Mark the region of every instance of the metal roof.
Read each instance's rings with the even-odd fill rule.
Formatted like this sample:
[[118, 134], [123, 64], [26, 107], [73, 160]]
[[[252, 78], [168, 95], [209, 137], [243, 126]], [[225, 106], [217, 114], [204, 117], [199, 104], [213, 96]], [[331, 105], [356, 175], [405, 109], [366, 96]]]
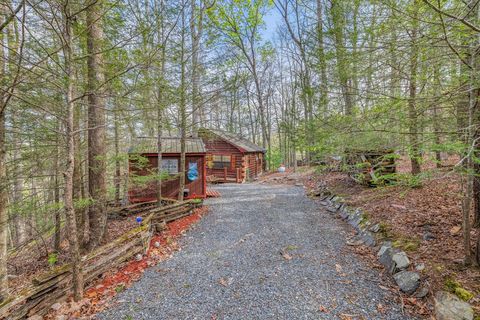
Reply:
[[209, 133], [210, 133], [229, 143], [230, 143], [245, 152], [265, 152], [265, 149], [255, 144], [244, 138], [229, 132], [224, 131], [215, 129], [200, 129], [199, 132], [205, 139], [209, 139]]
[[[157, 137], [141, 137], [137, 139], [137, 143], [128, 150], [128, 153], [157, 153]], [[162, 137], [162, 153], [181, 153], [181, 145], [179, 137]], [[186, 153], [205, 153], [206, 151], [204, 144], [201, 138], [195, 138], [189, 137], [185, 139], [185, 147]]]

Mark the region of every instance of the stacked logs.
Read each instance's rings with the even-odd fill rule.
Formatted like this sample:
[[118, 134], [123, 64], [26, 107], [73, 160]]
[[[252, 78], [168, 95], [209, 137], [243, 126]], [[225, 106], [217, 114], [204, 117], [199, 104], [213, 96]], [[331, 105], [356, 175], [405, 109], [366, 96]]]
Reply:
[[[131, 230], [113, 241], [99, 248], [82, 258], [83, 264], [82, 270], [85, 283], [87, 285], [107, 271], [118, 266], [138, 254], [145, 252], [148, 248], [152, 234], [156, 229], [161, 230], [166, 223], [180, 218], [190, 214], [196, 207], [201, 206], [201, 201], [193, 200], [174, 202], [166, 206], [149, 208], [141, 213], [146, 217], [141, 226]], [[71, 270], [71, 264], [66, 264], [33, 279], [31, 284], [16, 295], [0, 304], [0, 319], [23, 319], [36, 315], [45, 315], [53, 303], [64, 301], [72, 291]], [[138, 208], [145, 208], [152, 205], [148, 205], [131, 207], [119, 212], [137, 212]]]
[[396, 165], [395, 161], [396, 157], [394, 150], [385, 149], [383, 150], [347, 150], [346, 153], [347, 154], [346, 161], [350, 168], [349, 171], [349, 176], [358, 183], [370, 186], [375, 186], [378, 184], [387, 184], [391, 182], [395, 179]]
[[151, 223], [153, 230], [158, 232], [162, 230], [167, 222], [176, 220], [188, 215], [192, 212], [194, 208], [198, 206], [198, 202], [191, 200], [187, 200], [189, 201], [180, 202], [165, 206], [165, 207], [156, 208], [150, 211], [150, 217]]

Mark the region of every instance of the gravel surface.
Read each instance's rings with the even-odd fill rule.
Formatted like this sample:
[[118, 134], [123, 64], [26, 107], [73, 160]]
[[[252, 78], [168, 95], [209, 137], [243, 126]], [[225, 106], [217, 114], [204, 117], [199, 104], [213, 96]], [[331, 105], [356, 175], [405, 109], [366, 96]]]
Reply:
[[345, 242], [350, 230], [343, 222], [334, 218], [305, 196], [302, 187], [255, 184], [227, 184], [214, 187], [221, 192], [222, 197], [206, 200], [211, 210], [181, 241], [182, 250], [169, 259], [147, 270], [139, 281], [116, 297], [118, 304], [98, 315], [99, 319], [411, 319], [402, 313], [391, 295], [379, 287], [380, 281], [377, 271], [371, 269], [348, 249]]

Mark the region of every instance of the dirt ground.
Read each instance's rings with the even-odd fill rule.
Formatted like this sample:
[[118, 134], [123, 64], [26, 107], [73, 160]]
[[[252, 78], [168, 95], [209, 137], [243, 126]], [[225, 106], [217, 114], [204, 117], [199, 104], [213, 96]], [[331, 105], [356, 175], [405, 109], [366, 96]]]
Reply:
[[[469, 301], [479, 314], [480, 308], [480, 269], [475, 266], [467, 267], [463, 265], [464, 252], [462, 243], [461, 178], [451, 167], [459, 161], [455, 157], [444, 162], [445, 167], [437, 169], [432, 162], [426, 161], [421, 168], [424, 172], [421, 186], [413, 188], [404, 184], [372, 188], [358, 184], [342, 172], [319, 172], [312, 168], [299, 168], [295, 173], [288, 169], [286, 174], [274, 173], [261, 178], [262, 183], [276, 183], [297, 184], [301, 181], [309, 191], [315, 189], [320, 185], [326, 186], [333, 194], [343, 197], [349, 206], [360, 208], [365, 212], [372, 223], [380, 223], [382, 227], [382, 237], [387, 237], [393, 240], [395, 245], [406, 251], [414, 264], [424, 264], [425, 268], [422, 272], [422, 279], [431, 290], [425, 301], [413, 301], [422, 308], [417, 308], [423, 316], [427, 316], [430, 312], [425, 312], [425, 304], [431, 312], [433, 303], [432, 293], [438, 290], [446, 290], [449, 283], [456, 282], [474, 295]], [[399, 159], [396, 172], [403, 173], [410, 171], [409, 162], [405, 159]], [[478, 230], [471, 231], [472, 247], [477, 237]], [[374, 259], [375, 252], [371, 252], [368, 256]], [[412, 303], [410, 298], [406, 301]]]

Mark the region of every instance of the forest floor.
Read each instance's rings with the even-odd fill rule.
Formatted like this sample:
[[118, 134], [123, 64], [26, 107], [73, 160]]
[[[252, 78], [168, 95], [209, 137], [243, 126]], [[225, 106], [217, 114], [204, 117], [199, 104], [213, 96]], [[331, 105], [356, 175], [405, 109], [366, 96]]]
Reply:
[[[404, 296], [404, 304], [414, 304], [415, 312], [426, 316], [431, 312], [433, 305], [432, 293], [438, 290], [445, 290], [455, 282], [474, 295], [470, 302], [479, 314], [480, 308], [480, 271], [478, 267], [465, 267], [463, 263], [461, 195], [460, 176], [452, 171], [452, 166], [459, 160], [454, 158], [445, 162], [446, 167], [437, 169], [432, 162], [424, 162], [421, 185], [414, 188], [403, 184], [373, 188], [358, 184], [342, 172], [317, 172], [313, 169], [299, 168], [298, 173], [288, 172], [284, 174], [277, 173], [264, 176], [261, 180], [265, 183], [292, 184], [302, 181], [308, 190], [313, 190], [323, 183], [333, 194], [343, 197], [349, 206], [362, 209], [373, 224], [379, 223], [385, 231], [384, 235], [394, 240], [394, 244], [404, 250], [415, 264], [424, 264], [425, 268], [422, 272], [423, 281], [430, 289], [430, 293], [424, 302]], [[351, 247], [376, 265], [376, 252], [366, 248]], [[407, 160], [401, 158], [396, 169], [400, 173], [406, 173], [411, 169]], [[471, 237], [476, 240], [478, 230], [472, 230]]]
[[346, 242], [351, 230], [342, 222], [334, 219], [324, 210], [319, 211], [318, 203], [306, 196], [302, 186], [251, 184], [228, 184], [216, 186], [223, 197], [207, 200], [210, 211], [179, 243], [182, 249], [170, 258], [145, 271], [141, 279], [116, 297], [116, 305], [99, 314], [99, 319], [218, 319], [407, 319], [411, 318], [401, 306], [399, 295], [383, 285], [380, 269], [371, 268], [366, 261], [351, 251]]

